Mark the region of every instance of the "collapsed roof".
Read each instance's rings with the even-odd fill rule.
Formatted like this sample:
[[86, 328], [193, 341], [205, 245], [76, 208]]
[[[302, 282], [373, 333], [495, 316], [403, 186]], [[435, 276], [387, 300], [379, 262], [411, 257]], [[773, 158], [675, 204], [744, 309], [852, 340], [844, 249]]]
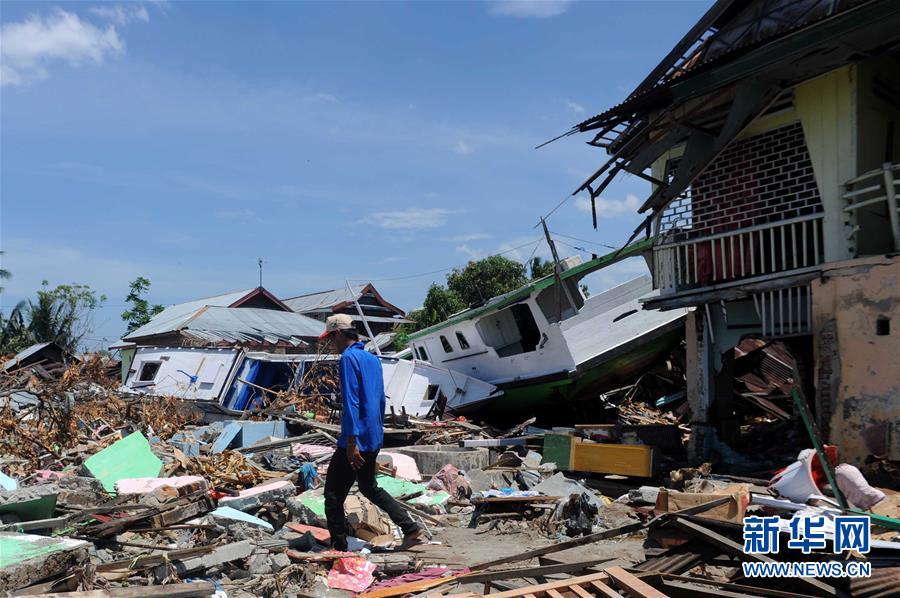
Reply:
[[[778, 101], [779, 97], [797, 83], [870, 56], [896, 52], [900, 43], [900, 4], [892, 0], [767, 0], [756, 2], [718, 0], [622, 103], [578, 124], [562, 136], [585, 132], [595, 133], [588, 144], [606, 149], [610, 158], [574, 192], [589, 191], [592, 205], [619, 172], [625, 170], [656, 185], [638, 212], [652, 212], [634, 232], [632, 239], [643, 229], [649, 230], [650, 219], [687, 190], [688, 186], [744, 128]], [[664, 152], [684, 143], [684, 154], [671, 176], [661, 181], [644, 173]], [[593, 217], [595, 229], [598, 221], [594, 208]]]

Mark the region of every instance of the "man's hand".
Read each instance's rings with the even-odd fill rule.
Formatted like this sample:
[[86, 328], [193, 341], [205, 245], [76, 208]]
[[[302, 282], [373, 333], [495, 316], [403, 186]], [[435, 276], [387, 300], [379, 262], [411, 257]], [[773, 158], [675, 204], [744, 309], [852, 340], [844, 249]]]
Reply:
[[348, 459], [353, 469], [358, 471], [365, 463], [365, 461], [356, 442], [356, 437], [351, 437], [348, 441], [347, 449], [346, 450]]

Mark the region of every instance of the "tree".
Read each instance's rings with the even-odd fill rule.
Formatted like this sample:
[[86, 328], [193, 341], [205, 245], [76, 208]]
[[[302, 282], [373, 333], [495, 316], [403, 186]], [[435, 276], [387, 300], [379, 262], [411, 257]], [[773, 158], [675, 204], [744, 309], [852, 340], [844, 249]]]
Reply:
[[17, 353], [31, 344], [29, 332], [25, 322], [24, 313], [27, 307], [27, 302], [23, 300], [18, 303], [10, 313], [9, 317], [4, 319], [2, 313], [0, 313], [0, 355], [11, 353]]
[[[0, 281], [9, 279], [13, 276], [10, 271], [2, 268], [0, 268]], [[0, 293], [4, 292], [4, 287], [0, 286]], [[0, 251], [0, 257], [6, 253], [4, 251]]]
[[502, 256], [496, 255], [476, 261], [471, 261], [463, 269], [454, 269], [447, 277], [447, 290], [452, 291], [462, 302], [464, 306], [482, 303], [493, 297], [515, 290], [527, 283], [525, 267], [520, 263]]
[[549, 260], [545, 260], [538, 256], [534, 256], [529, 264], [531, 280], [536, 280], [554, 274], [554, 263]]
[[131, 309], [124, 311], [121, 315], [122, 319], [127, 323], [127, 332], [129, 333], [144, 325], [150, 321], [152, 317], [163, 311], [164, 306], [159, 304], [150, 305], [143, 295], [149, 290], [151, 283], [149, 279], [139, 276], [129, 284], [129, 292], [125, 301], [131, 305]]
[[29, 300], [25, 309], [29, 342], [35, 343], [44, 342], [54, 342], [67, 351], [76, 352], [80, 343], [87, 334], [91, 332], [93, 324], [93, 313], [107, 300], [105, 295], [98, 295], [89, 286], [75, 283], [68, 285], [59, 285], [51, 290], [46, 279], [42, 284], [42, 289], [38, 291], [36, 301]]

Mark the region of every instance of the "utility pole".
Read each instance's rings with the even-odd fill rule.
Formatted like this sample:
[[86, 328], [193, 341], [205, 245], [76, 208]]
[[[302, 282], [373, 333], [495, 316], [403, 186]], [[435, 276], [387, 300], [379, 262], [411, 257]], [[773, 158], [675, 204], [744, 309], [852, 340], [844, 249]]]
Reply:
[[558, 254], [554, 243], [551, 237], [545, 220], [541, 217], [541, 222], [546, 239], [551, 251], [554, 262], [554, 271], [555, 283], [557, 287], [556, 297], [558, 310], [558, 321], [562, 321], [562, 310], [561, 291], [565, 293], [567, 300], [574, 311], [578, 310], [575, 302], [567, 286], [564, 285], [560, 275], [562, 271]]
[[259, 287], [262, 288], [263, 284], [262, 279], [263, 261], [262, 257], [258, 258], [259, 280]]
[[349, 293], [352, 298], [358, 314], [363, 322], [366, 331], [374, 346], [376, 354], [380, 357], [382, 355], [381, 351], [372, 332], [368, 322], [356, 297], [348, 280], [345, 280], [346, 286]]

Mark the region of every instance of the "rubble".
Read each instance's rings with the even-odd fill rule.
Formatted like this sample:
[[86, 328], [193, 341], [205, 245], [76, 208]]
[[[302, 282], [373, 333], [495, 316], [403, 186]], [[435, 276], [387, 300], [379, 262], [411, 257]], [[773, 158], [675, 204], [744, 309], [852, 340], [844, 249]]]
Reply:
[[[452, 417], [431, 421], [400, 414], [386, 415], [388, 446], [379, 457], [378, 483], [427, 528], [426, 543], [407, 548], [389, 519], [365, 498], [352, 491], [345, 505], [351, 532], [351, 553], [332, 553], [325, 518], [323, 481], [334, 447], [339, 415], [266, 411], [208, 423], [173, 398], [129, 397], [90, 359], [50, 379], [25, 378], [22, 370], [0, 377], [0, 389], [26, 385], [36, 401], [26, 407], [8, 400], [1, 404], [0, 445], [16, 447], [0, 459], [5, 478], [0, 495], [5, 588], [60, 591], [137, 588], [180, 588], [189, 595], [201, 595], [210, 587], [187, 579], [203, 577], [230, 595], [316, 594], [351, 591], [384, 598], [437, 588], [463, 587], [467, 580], [504, 580], [559, 572], [570, 575], [569, 584], [598, 573], [635, 584], [605, 558], [557, 563], [547, 556], [573, 548], [643, 556], [623, 563], [638, 582], [673, 588], [672, 583], [716, 583], [735, 586], [733, 574], [710, 576], [722, 550], [736, 559], [734, 528], [752, 514], [777, 513], [786, 527], [798, 513], [840, 514], [829, 501], [832, 488], [814, 450], [800, 455], [796, 464], [780, 463], [785, 472], [803, 472], [801, 491], [765, 478], [732, 477], [721, 464], [690, 464], [684, 459], [679, 398], [654, 403], [663, 386], [647, 377], [623, 391], [603, 395], [614, 422], [583, 424], [551, 431], [536, 427], [533, 417], [507, 430]], [[896, 494], [869, 484], [861, 470], [841, 464], [837, 447], [826, 449], [839, 487], [855, 509], [871, 509], [874, 546], [887, 564], [898, 539]], [[494, 553], [500, 537], [507, 544], [505, 554], [479, 562], [473, 555]], [[542, 564], [498, 572], [497, 568], [541, 557]], [[40, 552], [5, 548], [40, 545]], [[642, 455], [636, 461], [621, 460], [632, 453]], [[808, 594], [822, 588], [805, 583]], [[31, 441], [40, 432], [47, 441]], [[602, 457], [584, 457], [585, 449]]]

